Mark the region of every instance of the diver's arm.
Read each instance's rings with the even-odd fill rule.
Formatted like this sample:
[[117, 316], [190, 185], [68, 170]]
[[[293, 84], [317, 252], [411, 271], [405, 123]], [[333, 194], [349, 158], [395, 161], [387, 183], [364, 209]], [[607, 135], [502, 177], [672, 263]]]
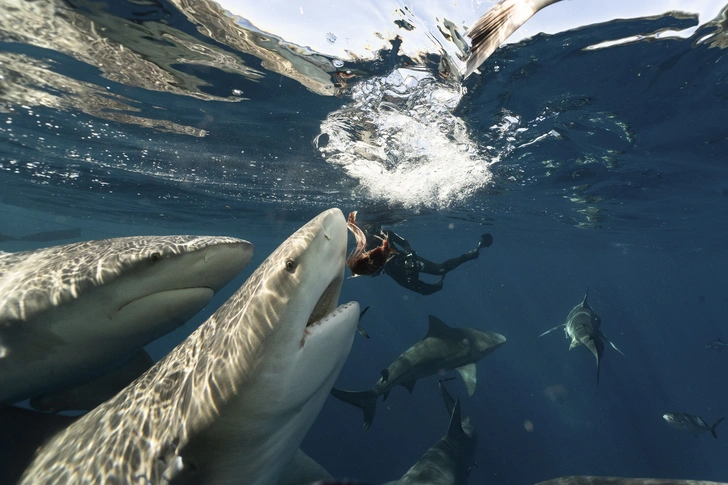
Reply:
[[385, 230], [384, 232], [388, 238], [389, 241], [394, 243], [398, 245], [403, 248], [407, 252], [412, 252], [412, 249], [410, 245], [407, 240], [397, 234], [393, 231], [389, 230]]

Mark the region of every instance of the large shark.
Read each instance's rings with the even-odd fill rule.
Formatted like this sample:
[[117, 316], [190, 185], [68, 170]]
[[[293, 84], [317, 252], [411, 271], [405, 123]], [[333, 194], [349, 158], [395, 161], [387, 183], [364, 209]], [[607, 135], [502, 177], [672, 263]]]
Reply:
[[539, 338], [549, 333], [562, 327], [565, 328], [566, 337], [571, 339], [570, 350], [580, 345], [584, 346], [595, 356], [597, 364], [597, 384], [599, 383], [600, 367], [601, 360], [604, 350], [604, 345], [603, 340], [607, 342], [616, 350], [624, 356], [624, 354], [600, 331], [601, 323], [601, 318], [591, 306], [587, 303], [588, 293], [588, 288], [583, 301], [583, 302], [572, 309], [567, 317], [566, 323], [558, 325], [539, 335]]
[[477, 434], [468, 417], [462, 418], [459, 400], [454, 400], [440, 380], [439, 386], [451, 419], [446, 435], [430, 448], [424, 454], [399, 480], [388, 482], [383, 485], [467, 485], [470, 469], [475, 465], [474, 456], [477, 445]]
[[182, 343], [119, 394], [88, 413], [42, 446], [20, 481], [21, 485], [71, 483], [140, 483], [149, 484], [186, 483], [258, 485], [275, 484], [292, 458], [323, 404], [351, 348], [360, 312], [357, 301], [336, 307], [344, 277], [347, 237], [346, 221], [340, 209], [323, 212], [292, 235], [271, 254], [232, 297]]
[[364, 430], [368, 429], [372, 422], [376, 411], [376, 401], [381, 394], [386, 399], [393, 386], [402, 385], [412, 393], [417, 380], [449, 370], [456, 369], [462, 376], [469, 394], [472, 396], [476, 386], [476, 362], [502, 345], [506, 340], [504, 336], [494, 332], [465, 328], [451, 328], [435, 316], [430, 315], [428, 332], [424, 338], [401, 354], [388, 368], [381, 371], [382, 376], [371, 390], [358, 392], [331, 389], [332, 395], [339, 399], [362, 409], [364, 416]]
[[12, 403], [72, 384], [106, 371], [147, 344], [185, 322], [205, 306], [215, 293], [246, 267], [253, 254], [253, 247], [249, 242], [227, 237], [183, 236], [151, 236], [147, 237], [128, 237], [84, 242], [15, 253], [0, 253], [0, 403]]

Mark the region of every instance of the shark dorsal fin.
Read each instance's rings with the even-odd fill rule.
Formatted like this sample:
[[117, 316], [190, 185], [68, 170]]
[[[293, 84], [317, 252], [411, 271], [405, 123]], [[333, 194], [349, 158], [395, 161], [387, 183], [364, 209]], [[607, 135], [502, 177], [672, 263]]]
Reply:
[[469, 396], [473, 396], [477, 382], [476, 367], [475, 363], [471, 363], [457, 368], [456, 369], [462, 377], [466, 387]]
[[449, 425], [447, 432], [447, 437], [455, 440], [459, 440], [466, 436], [462, 428], [462, 424], [461, 409], [459, 399], [457, 399], [454, 406]]
[[582, 303], [582, 308], [590, 308], [590, 307], [587, 301], [588, 297], [589, 287], [587, 287], [587, 288], [584, 299]]
[[452, 329], [441, 320], [433, 315], [429, 315], [429, 324], [428, 331], [424, 338], [442, 338], [450, 334]]

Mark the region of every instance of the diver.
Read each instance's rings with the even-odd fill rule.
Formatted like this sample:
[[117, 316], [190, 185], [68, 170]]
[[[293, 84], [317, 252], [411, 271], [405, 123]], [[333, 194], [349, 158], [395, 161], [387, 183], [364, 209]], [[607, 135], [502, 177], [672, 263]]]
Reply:
[[[467, 252], [457, 257], [449, 259], [441, 263], [435, 263], [419, 256], [412, 248], [407, 240], [390, 230], [381, 230], [378, 223], [374, 222], [363, 223], [362, 228], [367, 236], [367, 240], [374, 240], [376, 235], [386, 236], [389, 242], [396, 250], [380, 271], [388, 275], [401, 286], [424, 295], [432, 294], [442, 289], [446, 274], [464, 263], [478, 258], [480, 249], [484, 247], [489, 247], [493, 241], [492, 234], [482, 234], [477, 248]], [[439, 275], [439, 280], [434, 283], [427, 283], [419, 279], [421, 273]], [[378, 240], [373, 245], [379, 244]], [[371, 276], [379, 275], [375, 273]]]

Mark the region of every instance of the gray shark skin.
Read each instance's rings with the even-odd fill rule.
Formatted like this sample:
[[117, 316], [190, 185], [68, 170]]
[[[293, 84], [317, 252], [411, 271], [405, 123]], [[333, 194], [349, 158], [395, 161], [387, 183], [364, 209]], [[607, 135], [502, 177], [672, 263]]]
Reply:
[[708, 481], [696, 480], [666, 479], [659, 478], [655, 479], [647, 478], [601, 477], [597, 476], [571, 476], [567, 477], [563, 477], [540, 482], [535, 485], [725, 485], [725, 483]]
[[469, 417], [462, 418], [459, 400], [454, 400], [440, 381], [439, 386], [451, 419], [446, 435], [431, 447], [399, 480], [388, 482], [383, 485], [467, 485], [470, 469], [475, 465], [474, 456], [477, 446], [477, 435]]
[[471, 38], [472, 44], [464, 75], [465, 79], [471, 74], [513, 33], [541, 9], [561, 0], [503, 0], [492, 7], [469, 28], [467, 36]]
[[249, 242], [226, 237], [187, 236], [152, 236], [148, 237], [128, 237], [84, 242], [15, 253], [0, 253], [0, 357], [0, 403], [11, 403], [75, 384], [111, 369], [118, 362], [138, 351], [145, 345], [184, 323], [206, 305], [216, 292], [242, 271], [252, 257], [253, 247]]
[[714, 438], [718, 438], [716, 430], [717, 426], [725, 419], [720, 417], [712, 426], [705, 422], [701, 417], [685, 413], [666, 413], [663, 417], [669, 425], [678, 430], [690, 433], [696, 436], [701, 433], [710, 432]]
[[463, 378], [469, 395], [472, 396], [477, 382], [475, 363], [505, 343], [506, 338], [498, 333], [467, 328], [451, 328], [434, 316], [430, 314], [428, 332], [424, 338], [401, 354], [388, 368], [382, 371], [382, 376], [371, 390], [358, 392], [331, 389], [332, 396], [362, 409], [364, 416], [364, 430], [368, 429], [372, 422], [376, 411], [376, 402], [379, 396], [384, 395], [385, 400], [393, 387], [400, 385], [413, 392], [416, 380], [456, 368]]
[[588, 288], [583, 301], [583, 302], [572, 309], [568, 315], [566, 322], [548, 330], [540, 335], [539, 338], [549, 333], [562, 327], [565, 328], [566, 337], [571, 339], [570, 350], [580, 345], [584, 346], [594, 355], [597, 365], [597, 385], [599, 384], [600, 368], [601, 361], [604, 350], [604, 340], [608, 343], [621, 354], [624, 355], [600, 330], [601, 324], [601, 318], [591, 306], [587, 303], [588, 293]]
[[336, 307], [344, 277], [347, 237], [346, 221], [340, 209], [331, 209], [314, 218], [283, 242], [246, 281], [208, 320], [158, 363], [112, 399], [95, 408], [42, 446], [18, 483], [25, 485], [69, 483], [77, 484], [142, 483], [146, 485], [188, 483], [258, 485], [275, 484], [292, 458], [323, 404], [351, 348], [360, 311], [357, 301]]

